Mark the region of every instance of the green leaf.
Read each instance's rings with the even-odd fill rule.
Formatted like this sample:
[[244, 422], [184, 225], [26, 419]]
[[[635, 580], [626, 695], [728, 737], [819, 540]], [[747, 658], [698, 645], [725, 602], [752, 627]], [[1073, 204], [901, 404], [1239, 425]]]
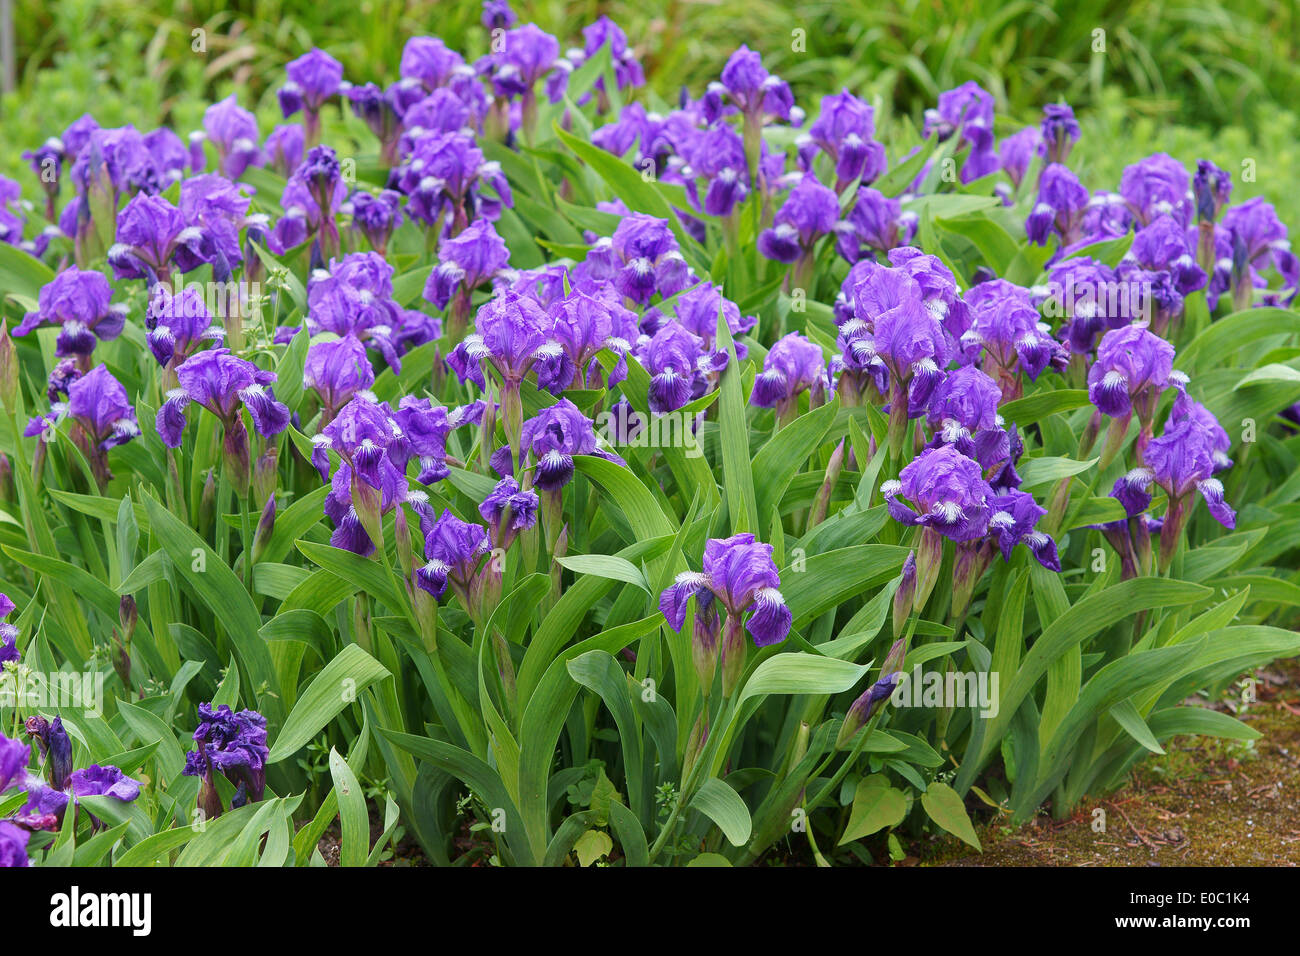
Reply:
[[930, 818], [942, 828], [982, 852], [982, 848], [960, 796], [948, 784], [936, 782], [929, 786], [921, 798], [922, 807]]
[[349, 644], [325, 666], [299, 698], [270, 751], [268, 763], [276, 763], [294, 754], [317, 734], [339, 713], [357, 699], [362, 690], [377, 681], [390, 676], [387, 669], [357, 645]]
[[1163, 755], [1165, 752], [1136, 708], [1132, 699], [1125, 699], [1112, 706], [1109, 713], [1123, 729], [1135, 740], [1145, 748], [1155, 754]]
[[597, 830], [587, 830], [578, 838], [573, 847], [573, 852], [577, 855], [580, 866], [587, 867], [601, 858], [607, 856], [612, 850], [614, 845], [611, 837], [603, 831]]
[[876, 774], [864, 778], [857, 787], [848, 824], [837, 845], [842, 845], [872, 834], [882, 829], [895, 826], [902, 822], [907, 810], [907, 799], [904, 793], [888, 785], [887, 779], [882, 775]]
[[626, 559], [611, 555], [575, 555], [555, 559], [560, 565], [579, 574], [588, 574], [632, 584], [649, 593], [649, 589], [644, 576], [638, 568]]
[[726, 783], [716, 778], [709, 778], [698, 790], [691, 802], [691, 807], [703, 813], [716, 823], [732, 846], [743, 846], [749, 839], [752, 829], [752, 821], [748, 808], [739, 794]]
[[329, 767], [338, 799], [341, 834], [340, 865], [347, 867], [360, 867], [365, 865], [369, 851], [369, 819], [364, 794], [357, 778], [346, 761], [335, 749], [331, 748], [329, 756]]

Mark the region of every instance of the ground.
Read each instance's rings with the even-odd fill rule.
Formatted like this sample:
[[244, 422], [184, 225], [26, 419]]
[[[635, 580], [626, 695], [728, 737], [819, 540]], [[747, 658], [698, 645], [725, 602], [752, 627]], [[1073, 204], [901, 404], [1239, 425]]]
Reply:
[[[1135, 768], [1126, 787], [1106, 798], [1089, 800], [1073, 818], [1055, 822], [1045, 815], [1015, 830], [996, 820], [978, 827], [983, 854], [946, 840], [914, 848], [906, 862], [950, 866], [1300, 866], [1300, 661], [1280, 661], [1257, 673], [1257, 702], [1238, 708], [1238, 716], [1263, 733], [1262, 739], [1248, 743], [1182, 736], [1165, 743], [1166, 756], [1151, 758]], [[1092, 810], [1099, 805], [1106, 811], [1106, 832], [1094, 832]], [[1234, 705], [1220, 702], [1214, 706], [1227, 710]]]

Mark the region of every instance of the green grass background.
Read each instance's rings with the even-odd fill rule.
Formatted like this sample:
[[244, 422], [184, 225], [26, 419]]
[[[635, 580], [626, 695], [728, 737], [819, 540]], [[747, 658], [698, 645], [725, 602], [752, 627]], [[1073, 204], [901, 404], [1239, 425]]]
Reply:
[[[1076, 106], [1085, 134], [1072, 162], [1089, 186], [1114, 188], [1124, 165], [1160, 149], [1190, 163], [1205, 156], [1238, 173], [1234, 200], [1264, 194], [1288, 221], [1300, 222], [1300, 194], [1291, 183], [1297, 163], [1295, 104], [1300, 103], [1300, 15], [1295, 0], [1020, 0], [1003, 4], [965, 0], [812, 0], [798, 4], [758, 0], [674, 0], [650, 2], [515, 2], [516, 13], [558, 35], [565, 46], [579, 42], [581, 27], [603, 12], [623, 26], [647, 68], [650, 86], [670, 101], [683, 83], [698, 93], [740, 41], [762, 51], [768, 66], [792, 82], [798, 102], [814, 116], [820, 96], [844, 86], [876, 102], [883, 128], [905, 117], [915, 124], [940, 91], [974, 78], [996, 95], [1005, 132], [1036, 120], [1042, 103], [1063, 99]], [[197, 127], [206, 104], [232, 91], [258, 112], [267, 131], [278, 116], [274, 95], [285, 61], [318, 44], [343, 61], [352, 80], [393, 80], [406, 36], [431, 32], [472, 56], [486, 49], [478, 0], [292, 0], [134, 3], [129, 0], [16, 0], [18, 90], [0, 99], [0, 171], [36, 188], [19, 155], [89, 109], [103, 125], [168, 123], [183, 134]], [[195, 53], [197, 29], [207, 50]]]

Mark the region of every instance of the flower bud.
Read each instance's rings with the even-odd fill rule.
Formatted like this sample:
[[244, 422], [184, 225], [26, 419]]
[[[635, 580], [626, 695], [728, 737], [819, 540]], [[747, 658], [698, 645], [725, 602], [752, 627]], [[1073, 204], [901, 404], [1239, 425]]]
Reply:
[[254, 564], [260, 560], [270, 542], [273, 535], [277, 509], [275, 497], [272, 493], [267, 499], [262, 511], [254, 536], [251, 559]]
[[7, 328], [7, 322], [0, 320], [0, 401], [7, 411], [17, 413], [16, 401], [19, 385], [19, 365], [15, 347]]
[[896, 637], [901, 636], [908, 617], [911, 613], [917, 584], [917, 565], [915, 551], [911, 551], [904, 563], [900, 584], [894, 594], [893, 601], [893, 630]]

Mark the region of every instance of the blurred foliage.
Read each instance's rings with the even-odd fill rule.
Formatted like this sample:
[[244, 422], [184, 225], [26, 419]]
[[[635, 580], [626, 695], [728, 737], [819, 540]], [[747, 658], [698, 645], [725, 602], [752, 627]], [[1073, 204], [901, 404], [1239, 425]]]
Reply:
[[[1034, 123], [1042, 103], [1064, 99], [1077, 107], [1087, 135], [1077, 154], [1081, 174], [1092, 183], [1117, 183], [1126, 156], [1164, 150], [1189, 163], [1203, 155], [1234, 171], [1253, 159], [1258, 181], [1238, 181], [1238, 197], [1264, 194], [1293, 222], [1300, 203], [1285, 187], [1282, 172], [1294, 166], [1296, 118], [1290, 108], [1300, 93], [1300, 13], [1292, 0], [1017, 0], [995, 8], [984, 0], [906, 0], [889, 5], [863, 0], [817, 0], [796, 4], [762, 0], [671, 0], [658, 4], [595, 0], [515, 2], [519, 18], [552, 25], [564, 44], [579, 42], [581, 28], [603, 12], [623, 26], [646, 67], [651, 87], [671, 103], [682, 85], [699, 92], [740, 42], [761, 50], [769, 67], [790, 81], [802, 106], [814, 113], [816, 95], [843, 85], [877, 102], [882, 114], [903, 113], [916, 122], [941, 91], [973, 78], [995, 94], [1001, 114]], [[353, 78], [394, 80], [405, 36], [434, 33], [473, 58], [487, 49], [478, 0], [181, 0], [144, 4], [121, 0], [17, 0], [18, 90], [0, 100], [0, 173], [21, 177], [21, 153], [90, 109], [104, 126], [132, 122], [146, 129], [165, 122], [183, 133], [199, 126], [204, 105], [234, 90], [268, 125], [278, 118], [274, 92], [284, 62], [316, 44], [340, 58]]]

